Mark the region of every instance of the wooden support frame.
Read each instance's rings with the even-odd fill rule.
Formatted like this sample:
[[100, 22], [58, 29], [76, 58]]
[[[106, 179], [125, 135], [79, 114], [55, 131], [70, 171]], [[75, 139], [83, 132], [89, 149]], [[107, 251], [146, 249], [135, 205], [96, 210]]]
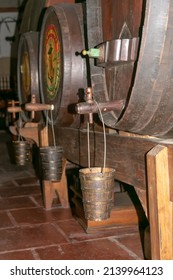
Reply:
[[[116, 169], [116, 179], [123, 182], [134, 186], [150, 223], [151, 241], [151, 251], [152, 259], [160, 259], [162, 260], [173, 259], [173, 176], [171, 171], [173, 164], [173, 140], [167, 140], [155, 138], [143, 138], [131, 135], [119, 135], [111, 133], [107, 135], [107, 160], [108, 164]], [[56, 132], [58, 145], [63, 145], [65, 152], [65, 157], [69, 160], [73, 160], [74, 163], [83, 166], [87, 166], [86, 151], [86, 131], [81, 131], [71, 128], [59, 128]], [[64, 208], [69, 207], [67, 191], [67, 185], [65, 173], [65, 161], [64, 163], [62, 179], [60, 183], [43, 181], [43, 191], [45, 208], [49, 210], [52, 206], [52, 202], [56, 192], [59, 194], [61, 203]], [[101, 133], [95, 132], [93, 135], [93, 156], [95, 153], [95, 165], [99, 164], [103, 149], [103, 138]], [[47, 128], [42, 129], [36, 128], [32, 128], [32, 137], [34, 132], [34, 137], [39, 146], [48, 146], [48, 133]], [[25, 132], [29, 136], [28, 125], [26, 131], [22, 131], [22, 136], [26, 137]]]
[[[172, 206], [173, 198], [173, 174], [172, 170], [173, 162], [173, 139], [163, 139], [154, 137], [142, 136], [135, 134], [129, 134], [124, 132], [120, 134], [107, 133], [106, 137], [107, 145], [107, 165], [116, 169], [116, 177], [115, 179], [133, 186], [140, 200], [150, 224], [151, 236], [151, 249], [152, 259], [173, 259], [173, 225], [173, 210]], [[66, 156], [70, 161], [73, 157], [73, 162], [77, 164], [79, 163], [83, 166], [87, 166], [86, 152], [87, 142], [86, 130], [79, 130], [71, 128], [58, 128], [56, 132], [58, 136], [58, 143], [63, 145], [66, 152]], [[100, 160], [103, 156], [103, 135], [99, 132], [95, 131], [90, 133], [91, 153], [91, 161], [94, 159], [95, 166], [99, 166]], [[80, 142], [80, 147], [76, 144]], [[68, 149], [69, 145], [72, 149]], [[150, 212], [148, 214], [148, 207]]]
[[148, 186], [148, 193], [150, 230], [151, 246], [151, 253], [152, 259], [165, 260], [173, 259], [173, 203], [170, 198], [172, 182], [169, 170], [171, 164], [173, 167], [173, 162], [169, 160], [168, 153], [168, 148], [161, 145], [156, 145], [147, 155], [147, 164]]
[[[42, 180], [43, 201], [45, 209], [50, 210], [52, 207], [53, 200], [57, 194], [58, 194], [60, 202], [63, 208], [70, 208], [69, 204], [68, 193], [66, 175], [66, 159], [63, 159], [62, 168], [62, 174], [61, 181], [59, 182], [54, 182]], [[39, 147], [46, 146], [44, 147], [49, 146], [48, 127], [43, 127], [43, 128], [36, 123], [27, 123], [25, 127], [20, 128], [20, 135], [24, 137], [33, 140]], [[17, 132], [16, 127], [12, 126], [10, 129], [11, 133], [15, 135]]]

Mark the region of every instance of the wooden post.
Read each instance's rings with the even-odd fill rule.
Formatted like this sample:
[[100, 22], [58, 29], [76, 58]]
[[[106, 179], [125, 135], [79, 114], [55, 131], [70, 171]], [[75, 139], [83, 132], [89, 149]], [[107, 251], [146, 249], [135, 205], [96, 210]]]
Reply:
[[172, 167], [173, 164], [168, 157], [168, 148], [161, 145], [156, 145], [147, 155], [147, 165], [148, 187], [148, 201], [150, 229], [151, 243], [151, 253], [152, 259], [166, 260], [173, 259], [173, 204], [170, 199], [171, 187], [172, 185], [171, 176], [169, 173], [170, 163]]
[[62, 168], [62, 174], [61, 181], [59, 182], [52, 182], [52, 185], [56, 193], [57, 190], [59, 197], [59, 199], [63, 208], [69, 208], [70, 206], [69, 207], [68, 192], [67, 187], [66, 170], [66, 159], [63, 159]]

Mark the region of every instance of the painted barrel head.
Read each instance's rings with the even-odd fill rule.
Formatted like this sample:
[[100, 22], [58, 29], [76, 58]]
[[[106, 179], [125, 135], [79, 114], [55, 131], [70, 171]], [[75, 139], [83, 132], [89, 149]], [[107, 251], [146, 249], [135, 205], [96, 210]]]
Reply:
[[[70, 125], [74, 120], [75, 112], [70, 112], [69, 108], [78, 102], [78, 91], [82, 88], [84, 89], [86, 85], [86, 78], [85, 63], [81, 56], [76, 54], [81, 52], [84, 47], [83, 21], [83, 12], [81, 4], [72, 4], [62, 3], [64, 4], [59, 4], [49, 7], [46, 12], [44, 17], [40, 35], [39, 67], [41, 99], [42, 103], [51, 104], [55, 105], [52, 114], [54, 124], [63, 125]], [[48, 122], [51, 122], [50, 114], [48, 112]], [[47, 118], [47, 112], [44, 112], [45, 117]]]
[[[18, 95], [19, 101], [21, 105], [25, 105], [26, 103], [30, 103], [32, 99], [32, 95], [35, 95], [35, 99], [39, 104], [40, 100], [40, 92], [38, 76], [38, 50], [39, 36], [38, 32], [34, 31], [33, 32], [29, 32], [23, 33], [20, 37], [18, 48], [17, 74], [18, 91]], [[31, 113], [24, 110], [22, 113], [22, 117], [25, 122], [31, 121], [31, 117]], [[41, 114], [40, 112], [36, 112], [34, 117], [32, 120], [35, 121], [40, 121], [41, 119]]]

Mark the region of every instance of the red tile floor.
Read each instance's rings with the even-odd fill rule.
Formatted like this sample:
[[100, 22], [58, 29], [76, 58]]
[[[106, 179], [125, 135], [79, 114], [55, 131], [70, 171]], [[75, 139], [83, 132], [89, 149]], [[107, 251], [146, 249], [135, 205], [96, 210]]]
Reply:
[[3, 260], [64, 260], [106, 260], [144, 260], [143, 245], [143, 231], [139, 224], [127, 226], [129, 225], [116, 226], [103, 231], [86, 233], [72, 214], [70, 209], [63, 209], [60, 204], [54, 203], [53, 207], [50, 211], [44, 209], [39, 181], [36, 176], [32, 164], [24, 167], [15, 165], [10, 162], [7, 144], [10, 138], [8, 133], [4, 131], [0, 131], [0, 259]]

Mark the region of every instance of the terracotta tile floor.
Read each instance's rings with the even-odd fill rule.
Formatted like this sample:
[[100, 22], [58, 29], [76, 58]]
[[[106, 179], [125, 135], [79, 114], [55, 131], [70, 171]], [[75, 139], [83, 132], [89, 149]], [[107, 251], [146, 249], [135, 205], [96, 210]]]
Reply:
[[102, 260], [106, 259], [111, 260], [120, 260], [124, 259], [131, 260], [144, 260], [142, 229], [139, 230], [139, 224], [133, 225], [116, 226], [103, 231], [86, 233], [78, 222], [73, 216], [70, 209], [64, 209], [56, 202], [51, 210], [45, 210], [43, 206], [42, 196], [39, 182], [36, 176], [32, 165], [21, 167], [11, 163], [10, 161], [6, 143], [10, 140], [9, 136], [5, 131], [0, 131], [0, 216], [0, 259], [3, 260], [23, 260], [43, 260], [47, 259], [52, 260], [70, 260], [74, 259], [83, 260]]

